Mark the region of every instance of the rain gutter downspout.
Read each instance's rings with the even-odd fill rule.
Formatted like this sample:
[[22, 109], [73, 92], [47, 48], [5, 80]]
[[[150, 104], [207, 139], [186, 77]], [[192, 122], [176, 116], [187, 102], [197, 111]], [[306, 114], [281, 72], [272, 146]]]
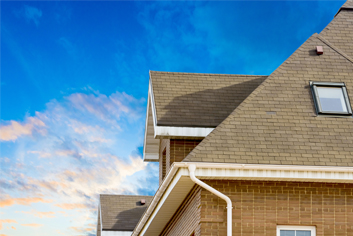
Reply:
[[189, 175], [192, 181], [197, 184], [214, 194], [226, 201], [227, 205], [227, 236], [232, 236], [232, 203], [229, 197], [228, 197], [217, 190], [208, 185], [195, 177], [196, 164], [191, 164], [189, 166], [188, 164], [189, 174]]

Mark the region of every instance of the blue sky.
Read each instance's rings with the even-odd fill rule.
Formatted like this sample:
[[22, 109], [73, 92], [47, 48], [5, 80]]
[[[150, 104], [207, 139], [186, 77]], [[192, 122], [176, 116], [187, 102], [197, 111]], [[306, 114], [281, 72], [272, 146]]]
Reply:
[[311, 35], [322, 30], [332, 19], [344, 1], [227, 1], [223, 2], [189, 1], [141, 1], [64, 1], [60, 2], [44, 1], [1, 1], [1, 146], [0, 163], [1, 167], [0, 186], [0, 235], [95, 235], [97, 199], [99, 193], [134, 194], [144, 194], [153, 195], [158, 186], [158, 165], [154, 163], [145, 163], [141, 160], [147, 99], [149, 70], [183, 72], [246, 74], [269, 75]]

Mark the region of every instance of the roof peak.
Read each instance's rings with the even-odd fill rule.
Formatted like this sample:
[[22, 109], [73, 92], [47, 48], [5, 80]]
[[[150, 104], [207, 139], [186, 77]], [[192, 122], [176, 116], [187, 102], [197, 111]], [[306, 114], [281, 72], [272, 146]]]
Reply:
[[339, 14], [341, 10], [353, 10], [353, 0], [347, 0], [341, 7], [335, 15], [335, 17]]

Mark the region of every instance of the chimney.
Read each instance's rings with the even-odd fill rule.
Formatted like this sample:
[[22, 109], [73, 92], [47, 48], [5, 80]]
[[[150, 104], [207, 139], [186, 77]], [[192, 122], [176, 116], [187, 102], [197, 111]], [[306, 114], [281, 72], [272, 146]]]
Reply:
[[323, 47], [321, 46], [316, 46], [317, 55], [322, 55], [323, 53]]
[[141, 199], [140, 203], [141, 201], [141, 205], [145, 205], [146, 202], [145, 199]]

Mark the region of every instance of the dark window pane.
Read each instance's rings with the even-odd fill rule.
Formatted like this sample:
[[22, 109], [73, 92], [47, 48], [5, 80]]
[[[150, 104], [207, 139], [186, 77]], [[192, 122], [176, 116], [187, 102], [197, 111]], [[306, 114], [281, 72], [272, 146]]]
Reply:
[[311, 236], [311, 231], [297, 230], [296, 232], [296, 236]]
[[295, 236], [295, 231], [293, 230], [280, 230], [280, 236]]

